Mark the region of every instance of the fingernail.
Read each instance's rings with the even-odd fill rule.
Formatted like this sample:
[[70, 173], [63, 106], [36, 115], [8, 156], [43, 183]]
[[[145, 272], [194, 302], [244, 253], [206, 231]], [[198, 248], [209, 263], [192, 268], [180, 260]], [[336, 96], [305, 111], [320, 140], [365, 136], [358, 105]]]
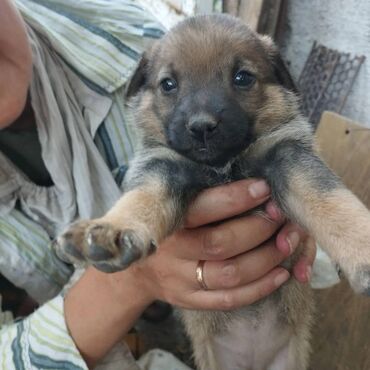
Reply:
[[249, 192], [252, 198], [258, 199], [268, 195], [270, 193], [270, 189], [266, 182], [262, 180], [261, 180], [251, 184], [249, 187]]
[[275, 286], [278, 287], [280, 286], [289, 279], [290, 275], [288, 271], [286, 270], [284, 270], [281, 272], [275, 277], [274, 282]]
[[306, 269], [306, 281], [309, 282], [311, 278], [312, 272], [312, 268], [311, 266], [307, 266]]
[[297, 247], [299, 243], [300, 239], [300, 238], [299, 234], [295, 231], [291, 232], [287, 235], [287, 240], [290, 250], [290, 254], [292, 254]]

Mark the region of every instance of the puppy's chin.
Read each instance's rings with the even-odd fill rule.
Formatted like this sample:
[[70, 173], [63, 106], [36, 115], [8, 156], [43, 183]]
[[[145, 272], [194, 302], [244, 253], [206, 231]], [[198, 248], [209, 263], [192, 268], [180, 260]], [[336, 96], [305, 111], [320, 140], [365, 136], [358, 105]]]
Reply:
[[229, 163], [245, 149], [244, 145], [243, 147], [233, 147], [228, 149], [224, 149], [221, 151], [211, 147], [201, 147], [193, 148], [186, 150], [183, 148], [172, 148], [177, 152], [187, 158], [197, 163], [212, 167], [217, 167], [217, 168], [226, 166]]

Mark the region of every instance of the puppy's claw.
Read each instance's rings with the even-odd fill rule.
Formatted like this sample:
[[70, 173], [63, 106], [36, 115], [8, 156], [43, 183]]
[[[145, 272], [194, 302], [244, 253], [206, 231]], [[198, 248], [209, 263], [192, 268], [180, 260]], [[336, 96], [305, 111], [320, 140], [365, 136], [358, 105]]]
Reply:
[[70, 236], [67, 232], [66, 234], [53, 241], [52, 246], [54, 249], [58, 257], [63, 261], [67, 263], [77, 263], [84, 260], [84, 258], [82, 254], [79, 250], [75, 248], [70, 239]]
[[87, 250], [87, 258], [92, 261], [98, 261], [107, 260], [113, 258], [116, 253], [115, 238], [115, 233], [109, 225], [98, 224], [91, 227], [88, 231], [86, 236]]
[[126, 230], [121, 233], [119, 240], [120, 244], [119, 246], [121, 251], [120, 261], [123, 266], [127, 266], [140, 258], [145, 250], [145, 246], [132, 230]]
[[110, 251], [99, 245], [95, 244], [91, 244], [88, 249], [88, 253], [87, 256], [89, 260], [94, 261], [99, 261], [112, 259], [113, 255]]
[[118, 272], [122, 270], [122, 267], [114, 265], [114, 264], [107, 262], [101, 262], [97, 263], [94, 263], [93, 266], [97, 269], [105, 273], [113, 273]]
[[134, 231], [130, 230], [125, 230], [118, 235], [116, 239], [116, 245], [119, 251], [120, 251], [117, 257], [110, 259], [102, 260], [98, 261], [93, 264], [95, 268], [104, 272], [108, 273], [112, 273], [123, 270], [139, 259], [140, 259], [143, 254], [144, 246], [136, 235]]
[[120, 231], [110, 224], [89, 222], [82, 221], [72, 225], [69, 230], [59, 237], [55, 243], [55, 249], [58, 256], [64, 261], [75, 264], [84, 261], [89, 262], [98, 269], [105, 272], [116, 272], [124, 269], [143, 256], [148, 254], [154, 249], [155, 243], [143, 241], [135, 231], [128, 229]]

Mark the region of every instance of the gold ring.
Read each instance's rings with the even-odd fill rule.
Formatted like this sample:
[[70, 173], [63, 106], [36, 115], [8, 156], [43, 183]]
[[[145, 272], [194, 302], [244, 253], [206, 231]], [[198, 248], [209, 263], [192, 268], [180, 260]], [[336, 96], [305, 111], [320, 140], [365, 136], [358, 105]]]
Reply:
[[208, 290], [208, 288], [204, 280], [203, 272], [203, 268], [204, 266], [205, 260], [200, 260], [198, 263], [196, 270], [196, 278], [200, 286], [203, 290]]

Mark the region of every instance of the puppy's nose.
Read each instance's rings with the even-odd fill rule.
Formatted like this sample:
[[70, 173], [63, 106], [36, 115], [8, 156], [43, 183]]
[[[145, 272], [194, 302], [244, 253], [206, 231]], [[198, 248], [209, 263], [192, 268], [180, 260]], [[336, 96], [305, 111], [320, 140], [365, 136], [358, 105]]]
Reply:
[[207, 115], [203, 116], [196, 116], [191, 118], [188, 123], [188, 127], [187, 127], [191, 135], [195, 138], [202, 141], [206, 140], [208, 138], [213, 135], [218, 125], [218, 123], [214, 118]]

